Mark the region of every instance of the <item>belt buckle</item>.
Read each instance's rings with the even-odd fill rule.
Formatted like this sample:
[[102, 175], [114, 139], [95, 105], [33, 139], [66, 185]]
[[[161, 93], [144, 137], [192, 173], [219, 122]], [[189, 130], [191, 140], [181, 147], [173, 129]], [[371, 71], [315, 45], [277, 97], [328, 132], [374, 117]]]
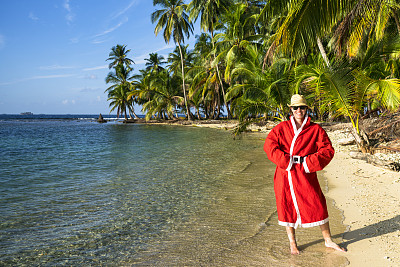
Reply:
[[301, 159], [301, 157], [296, 155], [297, 156], [293, 156], [293, 162], [296, 163], [300, 163]]

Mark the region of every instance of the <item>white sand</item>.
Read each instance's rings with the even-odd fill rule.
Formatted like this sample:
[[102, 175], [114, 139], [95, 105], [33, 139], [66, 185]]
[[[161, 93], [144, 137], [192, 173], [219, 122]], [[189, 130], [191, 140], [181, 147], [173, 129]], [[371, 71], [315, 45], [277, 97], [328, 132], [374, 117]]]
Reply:
[[337, 207], [343, 211], [345, 219], [343, 223], [349, 227], [344, 235], [344, 244], [348, 250], [346, 256], [350, 262], [350, 266], [400, 266], [400, 173], [373, 166], [363, 161], [350, 158], [347, 152], [339, 152], [335, 154], [334, 160], [325, 168], [325, 175], [328, 180], [329, 191], [327, 195], [335, 200]]

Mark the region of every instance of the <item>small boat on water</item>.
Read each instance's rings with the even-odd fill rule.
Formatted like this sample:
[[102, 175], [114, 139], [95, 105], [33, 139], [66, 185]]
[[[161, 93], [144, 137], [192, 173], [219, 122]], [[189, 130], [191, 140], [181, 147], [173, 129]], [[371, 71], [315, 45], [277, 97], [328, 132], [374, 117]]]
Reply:
[[33, 113], [31, 112], [24, 112], [20, 113], [20, 115], [33, 115]]

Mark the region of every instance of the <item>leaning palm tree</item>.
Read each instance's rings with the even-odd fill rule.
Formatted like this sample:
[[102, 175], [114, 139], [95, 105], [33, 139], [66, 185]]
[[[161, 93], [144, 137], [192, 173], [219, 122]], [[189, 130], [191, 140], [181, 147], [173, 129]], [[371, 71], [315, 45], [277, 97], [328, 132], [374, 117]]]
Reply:
[[322, 39], [341, 18], [350, 5], [350, 1], [342, 0], [296, 0], [292, 1], [285, 1], [286, 5], [274, 6], [270, 11], [271, 13], [276, 12], [276, 8], [281, 8], [281, 12], [287, 13], [285, 19], [280, 26], [273, 38], [270, 48], [267, 53], [266, 57], [270, 56], [278, 46], [289, 56], [298, 58], [304, 55], [309, 48], [317, 46], [327, 66], [330, 67], [330, 63], [325, 50], [322, 44]]
[[172, 35], [174, 42], [178, 45], [181, 56], [182, 84], [182, 88], [184, 95], [186, 110], [188, 119], [191, 120], [191, 114], [189, 108], [188, 100], [186, 94], [185, 75], [184, 66], [181, 43], [184, 43], [185, 34], [188, 39], [191, 33], [193, 33], [193, 24], [189, 21], [189, 17], [185, 11], [188, 6], [181, 0], [153, 0], [153, 6], [159, 5], [162, 9], [157, 10], [152, 13], [151, 17], [152, 23], [157, 23], [155, 29], [156, 36], [164, 28], [164, 40], [169, 43]]
[[127, 55], [130, 51], [130, 49], [126, 50], [126, 45], [118, 45], [120, 44], [117, 45], [112, 47], [111, 51], [109, 54], [109, 58], [105, 61], [111, 61], [111, 63], [109, 65], [109, 69], [110, 69], [118, 65], [124, 65], [128, 68], [131, 64], [135, 64], [133, 60], [127, 57]]
[[357, 1], [352, 7], [340, 23], [334, 32], [335, 46], [337, 54], [341, 54], [342, 50], [346, 50], [348, 57], [355, 57], [359, 49], [363, 47], [359, 46], [366, 37], [372, 42], [382, 39], [388, 31], [391, 34], [396, 35], [400, 34], [400, 24], [398, 16], [398, 12], [400, 8], [398, 0], [365, 0], [361, 1]]

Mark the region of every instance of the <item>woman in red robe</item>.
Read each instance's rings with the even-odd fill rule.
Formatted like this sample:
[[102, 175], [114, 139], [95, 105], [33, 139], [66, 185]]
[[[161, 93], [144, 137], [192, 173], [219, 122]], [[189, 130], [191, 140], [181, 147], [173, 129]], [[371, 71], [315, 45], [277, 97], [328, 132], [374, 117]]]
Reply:
[[330, 140], [326, 133], [321, 126], [312, 122], [307, 114], [308, 106], [304, 97], [297, 94], [292, 96], [291, 103], [289, 106], [293, 114], [288, 121], [282, 122], [272, 129], [268, 135], [264, 145], [264, 149], [267, 154], [269, 159], [277, 165], [276, 171], [274, 177], [274, 186], [278, 215], [279, 224], [286, 227], [289, 239], [291, 252], [293, 254], [299, 254], [299, 252], [295, 238], [295, 229], [298, 227], [307, 227], [320, 226], [325, 242], [325, 246], [341, 251], [346, 251], [331, 240], [326, 201], [319, 184], [316, 172], [321, 170], [330, 162], [334, 155], [334, 150]]

